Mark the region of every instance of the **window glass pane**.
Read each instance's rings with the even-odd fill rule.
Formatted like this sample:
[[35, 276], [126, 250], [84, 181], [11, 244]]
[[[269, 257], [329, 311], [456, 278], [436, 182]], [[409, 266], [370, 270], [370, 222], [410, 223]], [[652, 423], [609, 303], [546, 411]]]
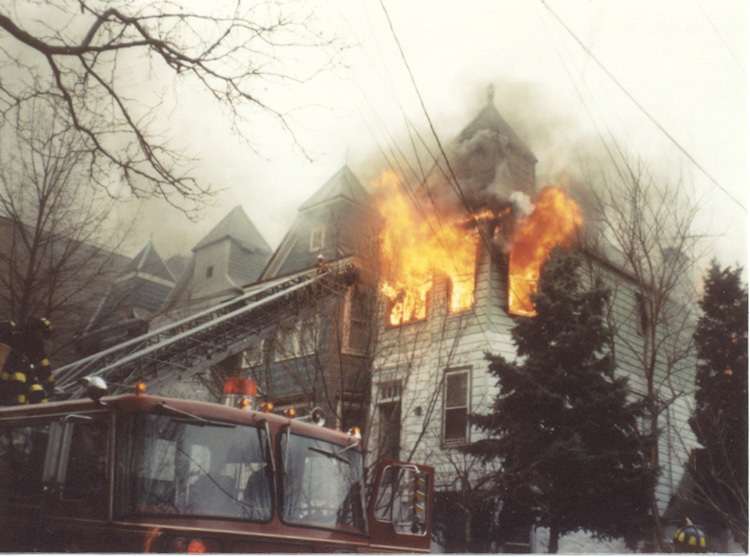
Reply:
[[468, 374], [465, 371], [460, 373], [449, 373], [446, 377], [446, 404], [447, 408], [467, 405], [467, 378]]
[[63, 486], [63, 499], [85, 499], [91, 491], [103, 489], [106, 485], [107, 427], [105, 423], [78, 423], [72, 424], [73, 429]]
[[459, 408], [457, 409], [450, 409], [445, 411], [445, 440], [466, 440], [467, 422], [468, 424], [466, 408]]
[[199, 516], [218, 516], [256, 520], [270, 520], [272, 512], [272, 474], [269, 464], [265, 432], [257, 428], [239, 425], [217, 426], [195, 424], [166, 416], [138, 415], [122, 419], [118, 427], [118, 477], [116, 483], [116, 507], [119, 515], [173, 514]]
[[367, 350], [368, 343], [367, 324], [363, 322], [352, 321], [350, 324], [349, 341], [349, 349], [355, 350], [363, 352]]
[[291, 444], [287, 447], [290, 436], [284, 435], [282, 443], [282, 453], [287, 459], [284, 463], [283, 500], [282, 519], [288, 522], [314, 525], [333, 528], [356, 529], [364, 532], [365, 519], [362, 475], [362, 454], [353, 448], [349, 449], [319, 440], [295, 435], [291, 435]]
[[49, 423], [40, 425], [7, 427], [0, 431], [0, 492], [6, 500], [28, 502], [37, 500], [41, 497], [42, 489], [42, 472], [49, 433]]

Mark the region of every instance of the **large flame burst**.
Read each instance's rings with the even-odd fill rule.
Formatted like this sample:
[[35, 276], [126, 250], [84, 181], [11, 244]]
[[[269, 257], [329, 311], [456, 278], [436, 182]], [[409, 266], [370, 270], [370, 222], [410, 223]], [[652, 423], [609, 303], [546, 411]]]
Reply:
[[[389, 302], [388, 323], [393, 326], [426, 319], [428, 294], [432, 288], [434, 275], [447, 277], [450, 282], [449, 310], [455, 312], [471, 308], [474, 303], [478, 237], [475, 221], [505, 217], [509, 210], [499, 215], [483, 213], [461, 221], [449, 221], [446, 215], [438, 215], [432, 205], [416, 207], [400, 187], [401, 179], [394, 171], [386, 170], [374, 183], [377, 193], [379, 211], [384, 222], [380, 237], [381, 290]], [[568, 242], [582, 222], [581, 211], [577, 204], [558, 187], [550, 186], [541, 191], [534, 204], [534, 211], [517, 223], [509, 258], [509, 309], [512, 314], [531, 316], [536, 315], [530, 297], [536, 290], [540, 269], [553, 247]]]
[[432, 287], [434, 274], [447, 276], [450, 281], [451, 289], [449, 307], [451, 311], [458, 311], [472, 307], [474, 300], [475, 273], [478, 236], [457, 223], [451, 223], [443, 216], [439, 216], [430, 208], [421, 206], [419, 211], [402, 191], [399, 185], [401, 179], [394, 171], [387, 170], [373, 183], [378, 191], [379, 211], [384, 222], [380, 238], [381, 290], [390, 303], [389, 324], [395, 326], [426, 318], [427, 296]]
[[518, 231], [513, 240], [509, 261], [509, 311], [515, 315], [534, 316], [535, 312], [530, 296], [536, 292], [541, 267], [553, 248], [558, 245], [566, 245], [583, 222], [580, 208], [575, 201], [567, 197], [563, 190], [555, 186], [548, 186], [542, 190], [534, 203], [534, 211], [519, 223]]

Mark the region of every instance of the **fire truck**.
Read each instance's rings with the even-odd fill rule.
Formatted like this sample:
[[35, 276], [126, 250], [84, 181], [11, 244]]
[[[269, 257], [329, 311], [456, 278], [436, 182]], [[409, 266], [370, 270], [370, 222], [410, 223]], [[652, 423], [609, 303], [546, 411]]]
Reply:
[[433, 468], [389, 460], [380, 463], [367, 486], [359, 435], [356, 431], [342, 432], [320, 426], [320, 413], [301, 419], [254, 407], [242, 396], [239, 405], [180, 400], [146, 394], [141, 383], [136, 393], [109, 396], [102, 377], [88, 377], [85, 398], [0, 409], [0, 550], [6, 552], [175, 552], [179, 553], [428, 552], [430, 547]]

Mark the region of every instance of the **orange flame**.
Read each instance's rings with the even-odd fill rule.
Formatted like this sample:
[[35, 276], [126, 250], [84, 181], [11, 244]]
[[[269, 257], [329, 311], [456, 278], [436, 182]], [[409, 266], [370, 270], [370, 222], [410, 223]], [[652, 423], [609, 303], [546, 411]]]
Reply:
[[427, 295], [433, 285], [433, 273], [443, 274], [451, 280], [450, 312], [471, 308], [474, 302], [475, 271], [478, 237], [461, 225], [447, 222], [445, 218], [437, 216], [432, 207], [422, 207], [419, 211], [400, 189], [399, 184], [401, 179], [394, 171], [388, 170], [383, 172], [374, 185], [379, 192], [379, 211], [385, 223], [380, 236], [380, 255], [382, 280], [381, 290], [390, 303], [388, 323], [393, 326], [425, 319], [427, 308]]
[[521, 222], [510, 253], [509, 264], [509, 312], [517, 315], [532, 316], [536, 314], [530, 296], [536, 292], [540, 269], [554, 247], [558, 245], [566, 245], [583, 222], [580, 208], [575, 201], [567, 197], [563, 190], [555, 186], [548, 186], [542, 190], [534, 204], [536, 209]]

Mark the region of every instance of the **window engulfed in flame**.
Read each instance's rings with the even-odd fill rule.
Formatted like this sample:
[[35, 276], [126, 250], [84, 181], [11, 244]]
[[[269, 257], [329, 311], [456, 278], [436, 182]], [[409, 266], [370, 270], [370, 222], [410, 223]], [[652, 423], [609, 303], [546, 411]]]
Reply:
[[452, 223], [434, 213], [432, 206], [417, 208], [402, 191], [399, 185], [401, 177], [389, 170], [382, 173], [374, 185], [378, 192], [378, 208], [384, 224], [380, 239], [381, 291], [389, 301], [388, 325], [395, 326], [425, 319], [427, 314], [427, 297], [432, 288], [434, 273], [444, 274], [451, 280], [451, 296], [448, 309], [453, 312], [471, 308], [474, 303], [475, 271], [478, 239], [476, 234], [460, 223]]
[[509, 258], [509, 285], [508, 294], [509, 312], [516, 315], [531, 316], [536, 315], [530, 296], [536, 292], [541, 267], [554, 247], [558, 245], [566, 245], [583, 222], [580, 208], [575, 201], [567, 197], [563, 190], [555, 186], [550, 186], [543, 189], [534, 203], [534, 211], [519, 223], [518, 231], [514, 239]]

